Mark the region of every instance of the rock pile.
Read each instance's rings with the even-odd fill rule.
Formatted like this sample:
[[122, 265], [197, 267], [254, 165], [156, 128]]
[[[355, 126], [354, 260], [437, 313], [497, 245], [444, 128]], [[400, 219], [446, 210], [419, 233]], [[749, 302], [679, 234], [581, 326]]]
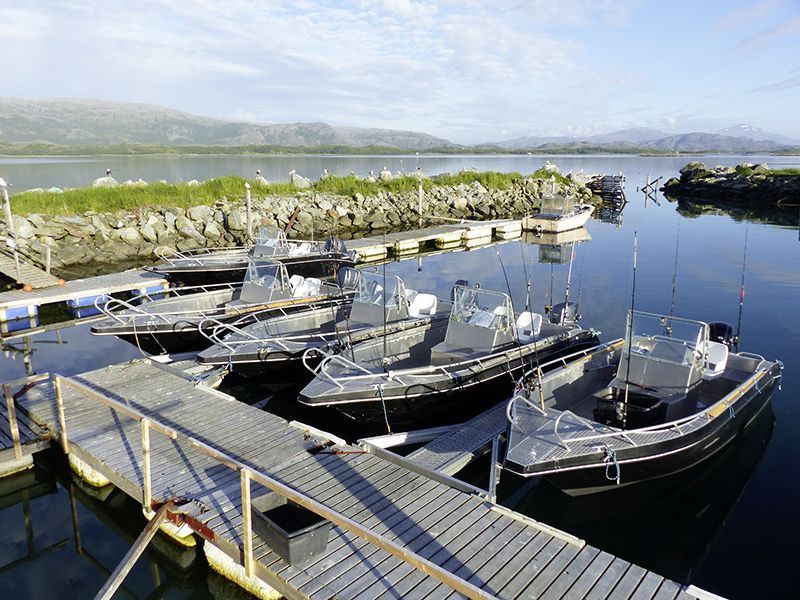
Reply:
[[733, 167], [718, 167], [708, 168], [701, 162], [692, 162], [680, 169], [680, 178], [670, 178], [661, 189], [665, 194], [676, 198], [685, 197], [724, 202], [745, 202], [764, 206], [785, 203], [796, 203], [800, 197], [800, 175], [775, 173], [763, 164], [744, 164]]
[[[112, 263], [142, 257], [150, 257], [158, 246], [171, 246], [181, 251], [228, 246], [245, 243], [247, 222], [244, 198], [232, 200], [222, 198], [212, 206], [202, 205], [189, 208], [157, 207], [109, 213], [88, 212], [74, 216], [47, 216], [39, 214], [14, 217], [16, 233], [20, 243], [33, 253], [41, 253], [41, 245], [51, 247], [54, 266], [66, 266], [79, 263]], [[333, 233], [344, 237], [366, 235], [374, 231], [395, 231], [416, 227], [418, 220], [418, 196], [416, 191], [398, 193], [380, 190], [375, 196], [343, 196], [299, 190], [294, 196], [271, 196], [252, 199], [254, 233], [259, 226], [288, 228], [289, 238], [323, 237]], [[486, 189], [479, 183], [435, 187], [424, 194], [423, 214], [454, 219], [462, 218], [482, 220], [523, 216], [539, 206], [544, 197], [570, 196], [582, 201], [591, 200], [592, 192], [581, 183], [569, 179], [566, 185], [551, 179], [528, 178], [518, 179], [508, 189]]]

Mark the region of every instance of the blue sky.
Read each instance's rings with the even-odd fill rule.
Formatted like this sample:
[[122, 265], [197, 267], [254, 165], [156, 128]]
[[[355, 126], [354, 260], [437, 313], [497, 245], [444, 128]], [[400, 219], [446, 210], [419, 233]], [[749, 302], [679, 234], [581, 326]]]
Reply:
[[713, 1], [579, 0], [445, 0], [441, 1], [385, 0], [271, 2], [250, 0], [166, 0], [118, 1], [0, 0], [2, 95], [27, 98], [84, 97], [153, 103], [201, 115], [261, 122], [325, 121], [332, 124], [419, 130], [465, 144], [528, 135], [585, 135], [634, 126], [657, 128], [667, 132], [712, 131], [743, 122], [800, 140], [800, 0]]

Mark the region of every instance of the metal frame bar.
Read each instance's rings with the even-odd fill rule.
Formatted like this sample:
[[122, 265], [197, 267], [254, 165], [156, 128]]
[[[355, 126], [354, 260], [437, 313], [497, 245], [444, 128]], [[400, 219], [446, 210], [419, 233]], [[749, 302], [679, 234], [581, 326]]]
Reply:
[[[236, 459], [186, 434], [179, 434], [192, 447], [227, 467], [240, 472], [242, 483], [242, 505], [244, 548], [244, 569], [249, 576], [255, 573], [252, 540], [252, 524], [250, 518], [250, 483], [253, 481], [330, 521], [337, 526], [365, 540], [467, 597], [475, 599], [490, 599], [494, 596], [392, 540], [372, 530], [264, 473], [255, 470]], [[140, 422], [149, 421], [144, 429], [152, 427], [174, 440], [179, 436], [177, 431], [145, 416], [140, 412], [102, 394], [83, 384], [56, 374], [54, 378], [60, 418], [63, 413], [62, 382], [89, 398]], [[453, 488], [485, 496], [484, 491], [438, 473], [422, 471], [416, 466], [415, 472], [422, 472], [436, 481], [446, 479]], [[367, 450], [379, 456], [390, 455], [400, 464], [406, 466], [414, 464], [383, 450], [365, 445]], [[62, 443], [68, 442], [62, 422]]]

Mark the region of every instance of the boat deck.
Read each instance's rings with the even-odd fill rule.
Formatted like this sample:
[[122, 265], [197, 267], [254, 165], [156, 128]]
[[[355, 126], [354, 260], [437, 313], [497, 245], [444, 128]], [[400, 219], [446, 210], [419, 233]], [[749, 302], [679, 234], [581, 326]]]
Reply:
[[[149, 360], [140, 360], [60, 380], [65, 418], [61, 429], [53, 385], [37, 385], [20, 396], [19, 403], [32, 420], [48, 426], [62, 444], [67, 440], [70, 453], [88, 464], [136, 500], [144, 495], [141, 424], [132, 414], [175, 432], [175, 440], [153, 430], [150, 449], [152, 496], [158, 502], [177, 496], [188, 501], [179, 509], [190, 528], [239, 564], [243, 563], [242, 492], [240, 473], [200, 450], [200, 444], [283, 484], [403, 549], [402, 559], [353, 530], [333, 525], [324, 554], [300, 566], [287, 564], [266, 543], [253, 536], [254, 574], [288, 598], [413, 598], [458, 596], [454, 590], [417, 568], [424, 559], [488, 597], [596, 597], [691, 598], [684, 586], [592, 547], [578, 539], [487, 501], [478, 489], [426, 469], [392, 453], [362, 447], [321, 445], [326, 436], [239, 402]], [[254, 484], [251, 496], [259, 497], [267, 490]]]

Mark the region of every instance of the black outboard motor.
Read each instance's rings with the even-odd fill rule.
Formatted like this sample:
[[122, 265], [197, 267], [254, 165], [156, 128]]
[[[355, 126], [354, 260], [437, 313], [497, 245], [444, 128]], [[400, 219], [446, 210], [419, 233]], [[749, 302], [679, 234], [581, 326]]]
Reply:
[[551, 324], [573, 324], [580, 320], [580, 315], [577, 314], [577, 304], [573, 302], [566, 303], [562, 302], [551, 307], [548, 313], [548, 319]]
[[333, 236], [332, 236], [327, 239], [323, 250], [327, 253], [344, 254], [346, 251], [344, 240]]
[[455, 287], [458, 286], [469, 287], [469, 283], [467, 280], [461, 279], [457, 279], [459, 280], [456, 280], [451, 290], [450, 298], [451, 302], [455, 300]]
[[733, 329], [731, 325], [725, 322], [713, 322], [709, 324], [709, 341], [723, 343], [732, 349], [735, 344], [735, 337]]
[[353, 290], [357, 289], [361, 274], [359, 270], [345, 267], [338, 270], [336, 278], [337, 279], [337, 283], [342, 290]]

